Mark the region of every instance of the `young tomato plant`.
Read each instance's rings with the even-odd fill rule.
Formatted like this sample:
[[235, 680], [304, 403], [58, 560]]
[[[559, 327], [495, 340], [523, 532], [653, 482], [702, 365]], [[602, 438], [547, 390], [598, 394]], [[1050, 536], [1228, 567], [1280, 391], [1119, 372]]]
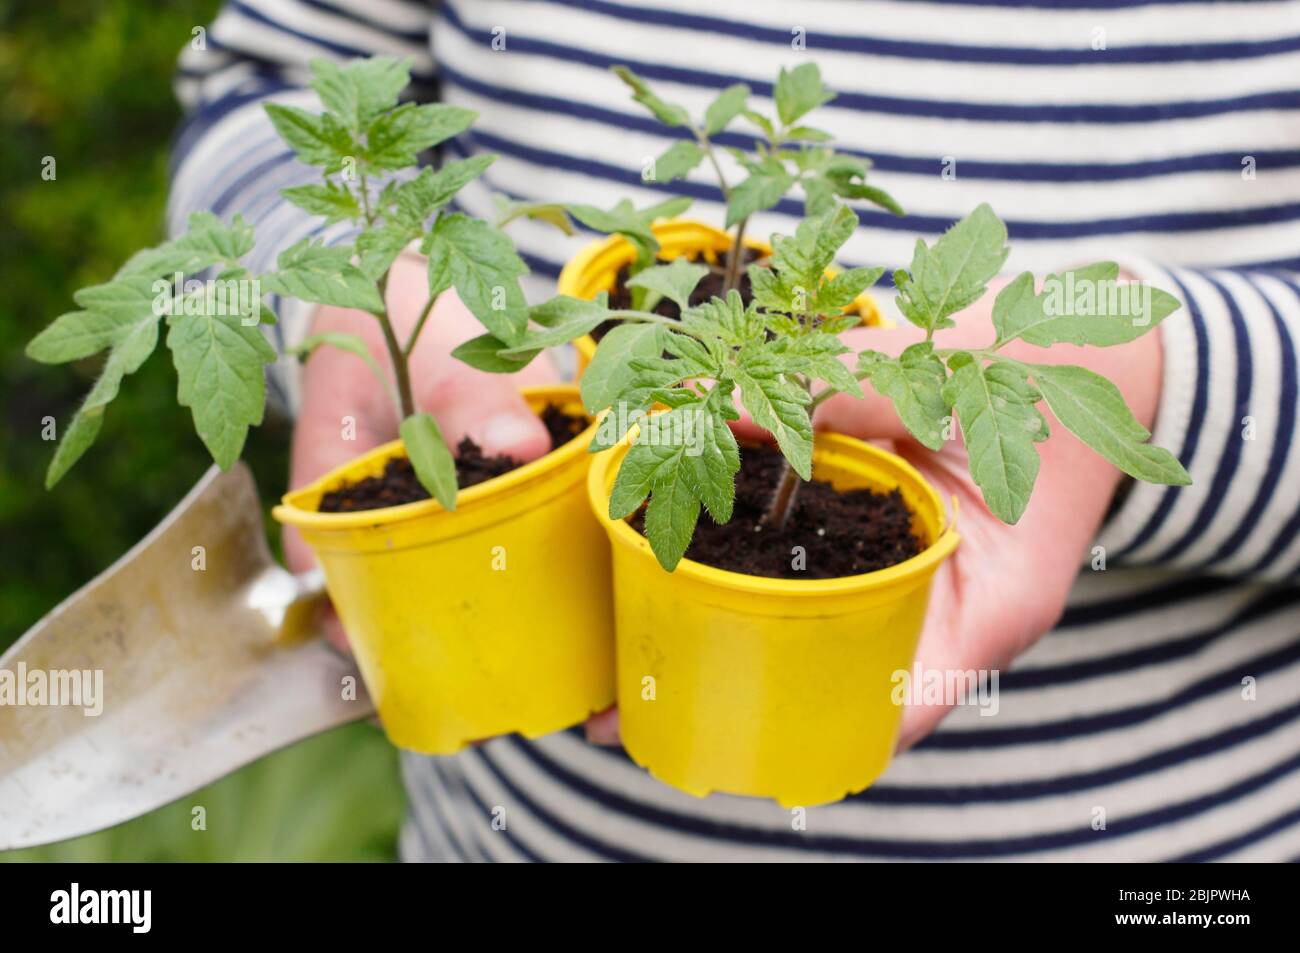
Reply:
[[[646, 107], [659, 121], [670, 127], [684, 129], [691, 137], [679, 140], [654, 161], [652, 180], [664, 184], [683, 178], [707, 160], [726, 204], [726, 228], [733, 230], [724, 273], [724, 292], [738, 287], [744, 260], [744, 238], [750, 216], [775, 207], [797, 184], [804, 193], [805, 214], [815, 216], [830, 211], [837, 198], [866, 200], [900, 216], [904, 213], [895, 200], [882, 190], [865, 183], [870, 164], [869, 160], [833, 151], [830, 134], [803, 122], [808, 113], [836, 97], [823, 83], [817, 64], [805, 63], [792, 70], [781, 69], [773, 89], [776, 113], [771, 118], [749, 107], [750, 88], [736, 83], [720, 93], [697, 122], [683, 106], [668, 102], [654, 92], [644, 80], [624, 65], [613, 69], [632, 90], [634, 100]], [[732, 185], [719, 159], [717, 141], [739, 116], [747, 120], [761, 132], [750, 152], [734, 147], [725, 149], [747, 175]]]
[[[416, 410], [408, 360], [438, 295], [452, 287], [501, 349], [522, 345], [532, 319], [544, 324], [564, 312], [564, 304], [528, 308], [518, 281], [528, 270], [498, 226], [446, 209], [459, 190], [486, 170], [496, 157], [485, 155], [418, 170], [418, 155], [468, 128], [477, 114], [452, 105], [397, 102], [409, 79], [409, 63], [378, 57], [341, 65], [323, 59], [312, 62], [313, 86], [325, 110], [320, 114], [278, 103], [265, 106], [275, 129], [303, 163], [320, 169], [321, 182], [281, 190], [287, 200], [329, 223], [351, 222], [356, 230], [353, 244], [327, 245], [308, 237], [279, 253], [274, 271], [255, 277], [240, 263], [254, 248], [254, 232], [240, 217], [225, 225], [207, 211], [192, 215], [185, 234], [132, 256], [108, 282], [78, 291], [74, 298], [80, 310], [59, 317], [28, 345], [30, 357], [49, 363], [73, 361], [108, 350], [101, 375], [65, 431], [47, 473], [47, 487], [57, 482], [93, 442], [124, 377], [137, 370], [155, 349], [163, 319], [179, 382], [178, 401], [191, 410], [197, 432], [221, 468], [229, 467], [239, 456], [249, 427], [261, 423], [265, 402], [265, 365], [277, 358], [258, 325], [274, 321], [262, 293], [368, 312], [381, 328], [392, 375], [392, 385], [359, 337], [338, 333], [310, 336], [297, 350], [303, 357], [319, 346], [336, 346], [362, 357], [393, 395], [407, 452], [421, 484], [448, 509], [454, 509], [457, 487], [454, 460], [432, 416]], [[405, 248], [416, 244], [428, 259], [429, 296], [412, 331], [401, 341], [384, 304], [390, 268]], [[524, 216], [568, 223], [558, 206], [528, 205], [503, 207], [498, 224]], [[215, 281], [184, 279], [215, 269]], [[510, 370], [518, 363], [510, 358], [499, 369]]]

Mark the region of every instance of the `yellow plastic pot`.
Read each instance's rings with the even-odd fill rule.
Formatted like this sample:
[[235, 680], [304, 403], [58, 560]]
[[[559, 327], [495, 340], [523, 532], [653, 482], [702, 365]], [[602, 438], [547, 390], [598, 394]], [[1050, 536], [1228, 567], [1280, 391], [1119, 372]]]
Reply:
[[[431, 499], [379, 510], [339, 514], [317, 512], [321, 495], [343, 482], [381, 473], [387, 460], [404, 452], [400, 440], [384, 445], [327, 474], [309, 486], [288, 493], [272, 513], [279, 522], [299, 528], [323, 569], [330, 597], [345, 627], [366, 685], [390, 740], [399, 747], [428, 754], [451, 754], [476, 740], [516, 731], [532, 738], [575, 724], [614, 701], [608, 546], [584, 496], [592, 428], [540, 459], [460, 493], [453, 513]], [[571, 413], [583, 413], [575, 385], [524, 389], [525, 396], [536, 412], [555, 402]]]
[[[559, 277], [558, 293], [589, 301], [602, 291], [612, 291], [619, 271], [636, 259], [635, 249], [624, 237], [614, 235], [591, 243], [565, 265]], [[667, 262], [686, 255], [701, 256], [710, 261], [721, 260], [731, 246], [731, 235], [699, 221], [679, 219], [653, 224], [652, 229], [660, 244], [659, 257]], [[861, 314], [865, 324], [879, 324], [880, 316], [872, 296], [866, 291], [846, 310]], [[588, 335], [574, 341], [578, 354], [578, 372], [583, 371], [595, 353], [597, 342]], [[765, 257], [773, 251], [768, 243], [754, 239], [745, 239], [745, 246]]]
[[894, 672], [911, 670], [934, 572], [959, 542], [936, 491], [904, 459], [857, 440], [837, 435], [818, 435], [814, 453], [814, 476], [841, 488], [899, 489], [914, 518], [914, 529], [927, 545], [919, 555], [888, 569], [851, 577], [806, 581], [756, 577], [717, 569], [684, 558], [672, 574], [661, 569], [644, 537], [626, 522], [607, 518], [609, 492], [627, 444], [595, 457], [588, 480], [589, 499], [612, 544], [619, 709], [623, 744], [633, 760], [665, 783], [698, 797], [714, 791], [772, 798], [785, 807], [825, 804], [866, 788], [886, 769], [895, 746], [902, 710], [892, 699]]

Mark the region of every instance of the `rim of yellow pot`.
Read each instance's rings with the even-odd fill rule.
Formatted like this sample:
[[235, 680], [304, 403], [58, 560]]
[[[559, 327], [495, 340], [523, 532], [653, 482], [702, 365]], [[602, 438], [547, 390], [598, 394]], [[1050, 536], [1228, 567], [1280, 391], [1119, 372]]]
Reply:
[[[281, 504], [273, 508], [272, 515], [280, 523], [310, 530], [346, 530], [364, 527], [388, 526], [437, 514], [459, 516], [529, 489], [586, 452], [597, 425], [593, 419], [588, 427], [561, 446], [540, 457], [502, 475], [460, 491], [457, 496], [455, 512], [449, 511], [432, 498], [384, 508], [344, 513], [321, 513], [317, 509], [321, 496], [344, 482], [355, 482], [361, 469], [365, 475], [378, 475], [390, 458], [404, 455], [404, 443], [399, 439], [383, 444], [340, 465], [311, 483], [282, 495]], [[577, 384], [523, 387], [519, 391], [537, 413], [549, 403], [560, 403], [569, 412], [576, 412], [591, 419], [582, 406]]]
[[[673, 572], [718, 588], [744, 593], [782, 596], [794, 599], [811, 599], [829, 596], [864, 593], [930, 574], [953, 552], [960, 539], [955, 526], [955, 499], [953, 515], [946, 515], [940, 494], [926, 478], [903, 458], [864, 441], [833, 433], [817, 433], [814, 453], [841, 450], [872, 456], [903, 472], [921, 488], [935, 515], [935, 523], [940, 527], [926, 547], [914, 557], [887, 568], [863, 574], [827, 579], [797, 580], [757, 576], [720, 569], [684, 557]], [[618, 445], [595, 456], [588, 474], [588, 494], [594, 513], [615, 541], [636, 550], [657, 570], [664, 573], [646, 538], [623, 519], [611, 519], [608, 514], [609, 494], [618, 469], [630, 446], [626, 439]]]
[[[559, 294], [589, 300], [602, 291], [611, 291], [618, 270], [636, 257], [632, 244], [618, 234], [588, 243], [562, 268], [557, 289]], [[731, 236], [726, 232], [700, 221], [689, 219], [675, 219], [654, 223], [651, 228], [660, 244], [659, 258], [670, 262], [685, 252], [700, 249], [702, 241], [709, 243], [704, 247], [717, 252], [726, 252], [731, 244]], [[873, 296], [866, 290], [846, 310], [859, 312], [865, 324], [880, 323], [880, 315]], [[597, 342], [590, 335], [585, 335], [573, 342], [583, 361], [588, 364], [595, 353]], [[772, 255], [770, 243], [747, 236], [744, 245], [764, 257]]]

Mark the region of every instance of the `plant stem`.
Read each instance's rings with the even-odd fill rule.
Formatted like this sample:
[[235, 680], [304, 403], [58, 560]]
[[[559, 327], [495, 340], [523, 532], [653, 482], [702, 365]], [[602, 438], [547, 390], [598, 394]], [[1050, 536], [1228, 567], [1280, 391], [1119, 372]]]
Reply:
[[638, 310], [630, 309], [626, 310], [617, 310], [608, 312], [607, 319], [614, 320], [660, 324], [668, 327], [680, 329], [682, 324], [678, 321], [655, 313]]
[[430, 297], [426, 303], [414, 327], [409, 336], [406, 344], [403, 348], [403, 355], [408, 359], [413, 350], [418, 338], [435, 302], [435, 297]]
[[803, 482], [787, 460], [783, 460], [781, 476], [770, 503], [760, 520], [760, 525], [766, 528], [774, 528], [779, 531], [784, 529], [798, 495], [799, 487]]
[[728, 252], [724, 277], [723, 292], [724, 297], [732, 290], [738, 289], [741, 266], [744, 258], [744, 247], [743, 240], [748, 218], [746, 217], [738, 222], [731, 247]]
[[[407, 355], [398, 340], [386, 307], [373, 313], [380, 324], [394, 372], [398, 397], [399, 421], [404, 420], [415, 412]], [[389, 273], [385, 273], [377, 283], [380, 300], [385, 301]]]

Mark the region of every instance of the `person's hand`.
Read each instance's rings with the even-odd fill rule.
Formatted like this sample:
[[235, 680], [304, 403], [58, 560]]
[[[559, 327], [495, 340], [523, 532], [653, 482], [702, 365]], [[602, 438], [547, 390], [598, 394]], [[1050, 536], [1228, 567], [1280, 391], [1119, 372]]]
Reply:
[[[409, 361], [416, 405], [434, 416], [452, 448], [468, 435], [489, 455], [504, 454], [525, 462], [550, 451], [548, 432], [517, 391], [522, 386], [554, 382], [556, 373], [547, 355], [541, 355], [517, 375], [499, 375], [476, 371], [449, 355], [451, 350], [463, 341], [483, 333], [483, 329], [450, 289], [438, 298]], [[298, 487], [374, 447], [397, 437], [399, 420], [393, 400], [358, 356], [327, 346], [316, 349], [303, 370], [300, 410], [293, 434], [289, 486]], [[399, 342], [405, 343], [428, 297], [426, 263], [416, 256], [403, 256], [392, 266], [385, 301]], [[355, 334], [365, 340], [376, 361], [392, 375], [379, 321], [365, 312], [322, 306], [315, 314], [311, 333], [334, 331]], [[296, 529], [284, 529], [284, 552], [290, 569], [300, 573], [315, 565], [314, 557]], [[346, 638], [333, 611], [327, 611], [321, 621], [330, 642], [346, 649]]]
[[[1042, 463], [1031, 501], [1017, 525], [1005, 525], [988, 511], [969, 474], [965, 450], [957, 438], [935, 454], [909, 436], [889, 402], [864, 384], [865, 400], [837, 394], [817, 409], [817, 428], [880, 442], [909, 460], [936, 488], [943, 500], [957, 499], [960, 546], [935, 574], [916, 662], [926, 670], [1002, 669], [1054, 626], [1064, 608], [1068, 594], [1122, 475], [1119, 471], [1078, 440], [1048, 414], [1051, 438], [1037, 446]], [[1151, 332], [1126, 346], [1105, 348], [1054, 347], [1046, 350], [1014, 342], [1001, 352], [1036, 363], [1065, 363], [1086, 366], [1115, 382], [1139, 421], [1151, 430], [1159, 398], [1162, 353], [1158, 333]], [[994, 339], [990, 312], [997, 285], [978, 304], [956, 317], [957, 327], [935, 333], [936, 347], [985, 347]], [[895, 356], [925, 335], [906, 323], [899, 328], [861, 328], [842, 336], [855, 353], [870, 347]], [[899, 749], [907, 749], [935, 728], [950, 706], [910, 706], [903, 717]], [[588, 721], [588, 738], [597, 744], [618, 743], [617, 711], [610, 710]]]

